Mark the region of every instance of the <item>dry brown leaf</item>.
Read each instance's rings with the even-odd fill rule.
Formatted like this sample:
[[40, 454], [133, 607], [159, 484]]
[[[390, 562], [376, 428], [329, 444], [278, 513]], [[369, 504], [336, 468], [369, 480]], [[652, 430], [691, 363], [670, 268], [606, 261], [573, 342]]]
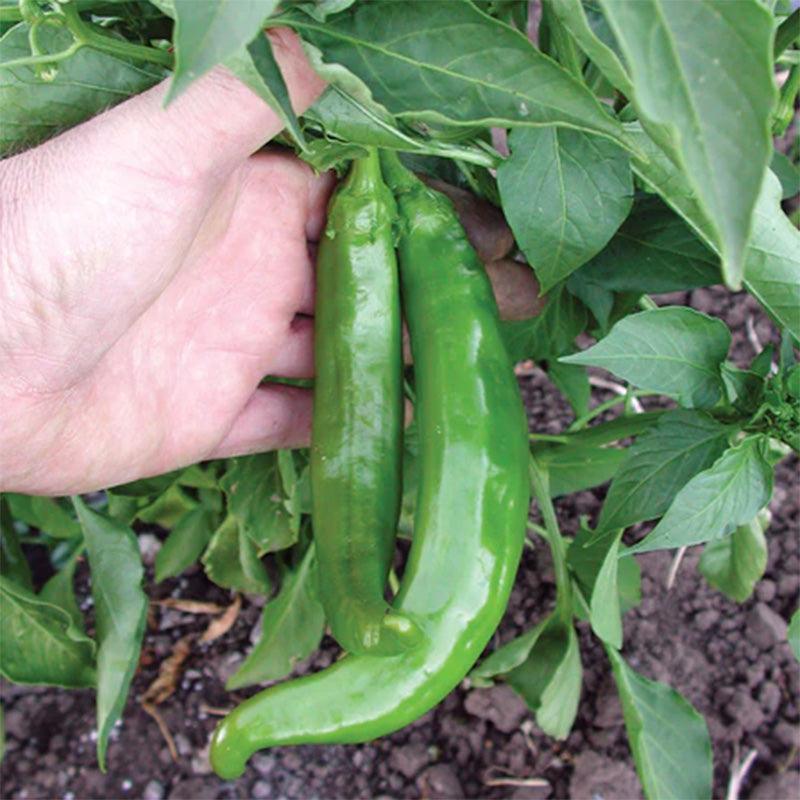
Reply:
[[202, 701], [199, 706], [200, 711], [211, 716], [227, 716], [232, 711], [233, 707], [218, 707], [209, 705]]
[[237, 593], [232, 603], [227, 608], [222, 615], [212, 620], [200, 639], [200, 643], [207, 643], [213, 641], [228, 632], [235, 622], [241, 608], [241, 596]]
[[172, 653], [161, 663], [158, 675], [142, 695], [141, 701], [143, 706], [147, 703], [156, 705], [160, 704], [174, 693], [178, 685], [184, 662], [190, 654], [195, 634], [188, 634], [177, 641], [173, 647]]
[[160, 713], [154, 705], [148, 702], [142, 701], [141, 705], [144, 711], [150, 715], [156, 722], [162, 735], [165, 740], [171, 756], [174, 762], [179, 763], [178, 755], [174, 740], [169, 729]]
[[203, 614], [216, 615], [222, 613], [226, 608], [215, 603], [178, 598], [167, 598], [165, 599], [151, 601], [155, 605], [162, 606], [175, 609], [190, 614]]

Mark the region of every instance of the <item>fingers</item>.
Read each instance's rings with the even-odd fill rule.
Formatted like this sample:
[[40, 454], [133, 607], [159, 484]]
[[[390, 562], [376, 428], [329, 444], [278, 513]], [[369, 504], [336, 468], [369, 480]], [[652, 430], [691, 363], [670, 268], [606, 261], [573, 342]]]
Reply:
[[[115, 153], [135, 152], [139, 168], [148, 172], [156, 166], [163, 177], [185, 182], [202, 175], [222, 176], [280, 132], [285, 125], [267, 103], [225, 68], [219, 66], [197, 80], [165, 108], [164, 104], [170, 85], [167, 80], [81, 126], [84, 132], [94, 131], [98, 148], [113, 140]], [[321, 93], [326, 85], [308, 63], [297, 37], [288, 30], [274, 29], [269, 36], [295, 111], [302, 114]]]
[[329, 171], [313, 178], [309, 186], [309, 212], [306, 227], [306, 235], [309, 242], [318, 242], [322, 236], [326, 222], [328, 201], [336, 183], [336, 177], [334, 171]]
[[279, 352], [272, 358], [268, 372], [273, 375], [288, 378], [308, 378], [314, 375], [314, 351], [313, 344], [314, 326], [312, 317], [298, 315], [291, 321], [289, 333], [283, 339]]
[[277, 449], [307, 447], [310, 442], [312, 411], [312, 396], [309, 390], [275, 384], [258, 387], [234, 422], [230, 430], [208, 458], [223, 458]]

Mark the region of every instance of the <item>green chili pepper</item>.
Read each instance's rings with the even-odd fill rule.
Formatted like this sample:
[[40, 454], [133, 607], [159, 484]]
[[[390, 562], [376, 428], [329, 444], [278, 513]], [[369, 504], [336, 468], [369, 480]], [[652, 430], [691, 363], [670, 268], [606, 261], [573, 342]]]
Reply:
[[238, 706], [216, 729], [210, 756], [216, 772], [224, 778], [238, 777], [254, 750], [275, 745], [306, 743], [356, 743], [386, 735], [415, 720], [441, 700], [464, 677], [489, 640], [505, 609], [522, 549], [529, 501], [527, 429], [514, 374], [498, 331], [498, 315], [489, 282], [447, 199], [424, 186], [395, 160], [386, 159], [384, 173], [397, 196], [402, 222], [399, 249], [403, 300], [412, 341], [420, 444], [420, 485], [412, 546], [395, 607], [418, 621], [427, 636], [421, 645], [395, 657], [348, 656], [322, 672], [269, 688]]
[[349, 652], [392, 656], [417, 644], [422, 638], [418, 627], [404, 614], [391, 610], [383, 595], [393, 556], [401, 496], [403, 417], [401, 320], [397, 266], [392, 226], [396, 213], [395, 200], [382, 178], [377, 151], [373, 149], [365, 158], [354, 161], [349, 174], [330, 202], [326, 233], [320, 244], [317, 263], [317, 299], [315, 313], [315, 380], [311, 464], [314, 537], [318, 562], [321, 599], [335, 639]]

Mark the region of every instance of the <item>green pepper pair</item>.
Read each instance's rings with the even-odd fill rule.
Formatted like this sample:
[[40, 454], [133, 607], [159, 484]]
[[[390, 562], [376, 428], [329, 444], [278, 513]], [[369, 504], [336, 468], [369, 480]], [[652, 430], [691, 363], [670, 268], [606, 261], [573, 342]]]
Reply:
[[[378, 461], [399, 446], [395, 424], [399, 403], [387, 394], [359, 412], [379, 421], [361, 420], [361, 428], [381, 442], [362, 459], [365, 468], [341, 467], [342, 482], [314, 507], [315, 514], [352, 515], [332, 517], [341, 528], [314, 517], [321, 574], [342, 555], [323, 594], [334, 633], [366, 646], [366, 652], [347, 656], [322, 672], [271, 687], [238, 706], [217, 728], [211, 750], [212, 765], [223, 778], [238, 777], [254, 750], [282, 744], [363, 742], [392, 732], [423, 715], [458, 684], [486, 646], [505, 609], [522, 550], [529, 502], [527, 426], [512, 368], [499, 333], [497, 308], [488, 279], [449, 202], [410, 174], [394, 155], [383, 156], [383, 173], [396, 198], [400, 218], [399, 249], [401, 293], [412, 344], [420, 445], [420, 482], [412, 546], [400, 589], [389, 612], [380, 602], [394, 534], [383, 527], [394, 511], [399, 489], [396, 461], [380, 467], [382, 477], [374, 482], [370, 476]], [[361, 209], [364, 218], [340, 217], [340, 199], [369, 172], [380, 197], [382, 184], [373, 153], [351, 176], [331, 203], [329, 225], [334, 238], [321, 246], [317, 328], [342, 315], [354, 347], [363, 335], [352, 327], [363, 302], [376, 317], [393, 316], [396, 305], [386, 275], [385, 214]], [[346, 275], [361, 275], [366, 283], [326, 283], [327, 251], [339, 236], [343, 255], [351, 251], [346, 244], [365, 219], [375, 226], [370, 237], [357, 236], [356, 261], [381, 252], [379, 263], [344, 266]], [[323, 447], [315, 457], [328, 468], [326, 449], [342, 432], [317, 429], [328, 402], [349, 398], [357, 389], [348, 383], [315, 398], [315, 444]], [[337, 510], [337, 504], [351, 496], [354, 475], [378, 530], [371, 533], [352, 512]], [[353, 300], [326, 317], [332, 286], [347, 286]], [[335, 607], [355, 582], [368, 589], [368, 600], [354, 612], [348, 600]], [[332, 456], [343, 460], [366, 455], [360, 444], [346, 441]], [[370, 535], [379, 539], [366, 550], [372, 559], [361, 577], [357, 552]], [[369, 655], [385, 636], [390, 647], [409, 645], [396, 655]], [[350, 552], [338, 540], [353, 522], [359, 542]], [[325, 343], [327, 328], [321, 329], [317, 340], [327, 352], [323, 370], [337, 354], [336, 347]], [[330, 553], [320, 539], [319, 522], [334, 535]], [[359, 367], [341, 379], [347, 382], [376, 374]], [[380, 297], [371, 298], [375, 270], [382, 273]], [[395, 372], [396, 348], [383, 368]], [[357, 356], [345, 343], [343, 356]], [[398, 345], [392, 322], [391, 347]], [[366, 241], [381, 241], [371, 250]]]

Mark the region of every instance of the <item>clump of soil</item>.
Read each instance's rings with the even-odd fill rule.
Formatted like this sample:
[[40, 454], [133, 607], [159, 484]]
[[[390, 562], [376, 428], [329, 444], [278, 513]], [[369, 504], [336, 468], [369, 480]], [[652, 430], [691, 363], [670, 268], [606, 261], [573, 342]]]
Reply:
[[[607, 660], [585, 624], [579, 623], [585, 682], [576, 726], [566, 741], [557, 742], [538, 732], [523, 702], [506, 686], [474, 690], [463, 684], [433, 711], [395, 735], [361, 746], [279, 748], [256, 755], [241, 780], [225, 783], [210, 772], [207, 747], [217, 708], [227, 708], [243, 696], [227, 694], [222, 686], [249, 648], [261, 608], [246, 601], [234, 627], [221, 639], [192, 651], [176, 693], [159, 708], [174, 738], [179, 760], [175, 763], [155, 722], [137, 702], [180, 637], [203, 630], [208, 620], [163, 608], [145, 638], [145, 652], [122, 723], [114, 730], [108, 754], [109, 772], [102, 775], [95, 761], [93, 694], [1, 684], [8, 746], [2, 766], [2, 797], [15, 798], [231, 798], [384, 797], [625, 799], [641, 797]], [[676, 687], [706, 717], [714, 744], [716, 797], [724, 797], [732, 767], [752, 749], [757, 753], [740, 796], [772, 800], [797, 796], [800, 785], [800, 670], [785, 641], [786, 622], [797, 607], [800, 588], [799, 496], [796, 458], [780, 465], [772, 506], [767, 573], [751, 599], [739, 606], [711, 589], [697, 572], [698, 548], [688, 550], [671, 590], [665, 585], [674, 554], [665, 551], [641, 555], [643, 602], [625, 617], [625, 656], [636, 670]], [[541, 541], [526, 550], [506, 616], [493, 644], [507, 641], [535, 623], [553, 606], [554, 584], [548, 553]], [[752, 298], [708, 288], [667, 298], [724, 318], [734, 330], [733, 361], [743, 365], [754, 355], [754, 340], [774, 342], [775, 333]], [[532, 429], [555, 433], [571, 421], [569, 411], [542, 373], [536, 371], [521, 380]], [[177, 580], [149, 586], [152, 598], [172, 596], [228, 603], [231, 599], [196, 570]], [[564, 531], [576, 531], [579, 515], [595, 516], [606, 490], [600, 488], [556, 501], [557, 514]], [[327, 637], [321, 650], [300, 671], [325, 667], [339, 651]], [[142, 539], [152, 561], [152, 533]]]

